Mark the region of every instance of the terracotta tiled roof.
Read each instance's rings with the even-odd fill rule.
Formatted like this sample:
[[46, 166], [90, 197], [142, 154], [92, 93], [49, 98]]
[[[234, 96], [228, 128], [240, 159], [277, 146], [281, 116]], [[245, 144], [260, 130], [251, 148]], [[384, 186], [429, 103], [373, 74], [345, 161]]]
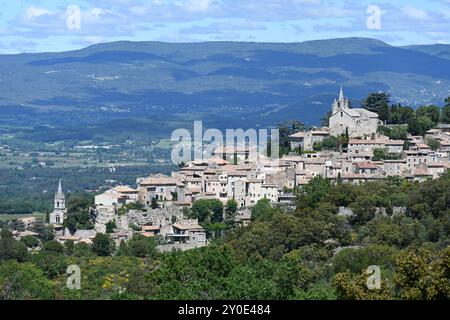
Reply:
[[137, 192], [137, 190], [127, 186], [117, 186], [113, 188], [115, 191], [123, 193], [124, 192], [126, 193]]
[[151, 176], [141, 181], [140, 184], [141, 186], [152, 185], [177, 185], [178, 181], [179, 180], [166, 176], [161, 175], [157, 175], [155, 176]]
[[143, 226], [142, 229], [142, 231], [155, 231], [160, 230], [160, 227], [158, 226]]
[[180, 223], [176, 223], [172, 225], [174, 227], [181, 230], [204, 230], [198, 223], [186, 224]]
[[356, 164], [357, 167], [361, 169], [376, 169], [379, 167], [376, 164], [368, 162], [360, 162]]
[[385, 144], [388, 145], [403, 145], [404, 143], [404, 141], [402, 140], [389, 140], [385, 141]]

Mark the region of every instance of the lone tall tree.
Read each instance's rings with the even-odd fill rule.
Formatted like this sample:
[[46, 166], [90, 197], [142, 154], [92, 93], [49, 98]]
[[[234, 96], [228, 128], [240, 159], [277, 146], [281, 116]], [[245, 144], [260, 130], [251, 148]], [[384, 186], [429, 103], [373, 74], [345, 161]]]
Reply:
[[375, 112], [379, 115], [379, 119], [383, 121], [387, 121], [389, 118], [389, 111], [390, 95], [387, 93], [381, 92], [377, 92], [379, 93], [373, 93], [369, 94], [367, 98], [363, 101], [362, 106], [366, 109], [370, 111]]
[[445, 100], [445, 104], [441, 112], [442, 112], [441, 117], [441, 122], [446, 123], [450, 123], [450, 97], [447, 97]]

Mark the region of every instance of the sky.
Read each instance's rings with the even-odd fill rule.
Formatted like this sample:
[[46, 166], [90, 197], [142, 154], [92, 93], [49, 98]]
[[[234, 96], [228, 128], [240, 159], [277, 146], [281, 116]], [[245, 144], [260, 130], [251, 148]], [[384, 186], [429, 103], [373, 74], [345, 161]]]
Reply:
[[393, 45], [450, 43], [450, 0], [398, 0], [392, 1], [338, 0], [123, 0], [0, 0], [0, 53], [5, 54], [28, 52], [55, 52], [79, 49], [94, 44], [121, 40], [140, 41], [188, 42], [211, 41], [297, 42], [310, 40], [349, 37], [367, 37], [379, 39]]

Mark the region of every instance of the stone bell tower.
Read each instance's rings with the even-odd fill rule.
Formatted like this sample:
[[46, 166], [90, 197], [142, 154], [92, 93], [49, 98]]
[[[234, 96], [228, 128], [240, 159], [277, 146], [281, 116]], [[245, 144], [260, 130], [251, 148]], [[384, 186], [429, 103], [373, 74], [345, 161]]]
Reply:
[[332, 114], [334, 114], [341, 109], [349, 109], [349, 100], [344, 97], [344, 93], [342, 84], [340, 88], [339, 99], [337, 100], [335, 99], [332, 106]]
[[61, 178], [59, 181], [58, 189], [55, 195], [54, 202], [54, 209], [52, 213], [50, 214], [49, 219], [50, 224], [63, 224], [66, 211], [65, 201], [65, 197], [63, 191], [62, 192]]

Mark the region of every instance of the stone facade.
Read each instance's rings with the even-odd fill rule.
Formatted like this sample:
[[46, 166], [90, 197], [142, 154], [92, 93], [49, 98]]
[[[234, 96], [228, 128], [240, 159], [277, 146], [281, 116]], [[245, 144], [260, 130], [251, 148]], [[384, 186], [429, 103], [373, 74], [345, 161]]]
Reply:
[[332, 107], [332, 114], [329, 120], [329, 126], [331, 135], [337, 136], [345, 134], [347, 130], [350, 137], [361, 137], [370, 136], [376, 133], [378, 126], [383, 123], [378, 118], [378, 114], [375, 113], [362, 108], [350, 108], [349, 104], [349, 100], [344, 97], [342, 86], [341, 88], [339, 99], [334, 101]]

